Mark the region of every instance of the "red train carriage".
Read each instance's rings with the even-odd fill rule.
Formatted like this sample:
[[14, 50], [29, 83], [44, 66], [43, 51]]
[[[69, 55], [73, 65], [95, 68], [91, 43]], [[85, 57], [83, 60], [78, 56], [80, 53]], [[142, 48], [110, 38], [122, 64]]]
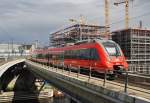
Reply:
[[110, 40], [105, 40], [95, 39], [97, 40], [93, 40], [76, 43], [75, 45], [65, 47], [57, 48], [51, 48], [44, 50], [37, 50], [33, 52], [33, 60], [38, 62], [52, 64], [50, 65], [69, 67], [76, 69], [77, 68], [80, 66], [80, 67], [88, 70], [90, 68], [94, 71], [101, 73], [107, 72], [109, 74], [113, 74], [117, 72], [124, 71], [126, 71], [128, 67], [128, 65], [120, 48], [116, 43]]

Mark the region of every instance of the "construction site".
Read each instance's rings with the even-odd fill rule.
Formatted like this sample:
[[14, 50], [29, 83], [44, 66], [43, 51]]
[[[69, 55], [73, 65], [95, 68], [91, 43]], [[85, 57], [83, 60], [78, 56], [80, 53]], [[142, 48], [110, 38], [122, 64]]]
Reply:
[[150, 70], [149, 72], [150, 66], [150, 30], [136, 29], [126, 29], [122, 30], [114, 31], [112, 36], [112, 40], [119, 44], [129, 64], [129, 71], [134, 72], [142, 73], [146, 74], [150, 74]]
[[117, 30], [110, 32], [112, 30], [109, 30], [110, 26], [109, 15], [109, 0], [105, 0], [105, 26], [91, 25], [83, 23], [82, 20], [80, 20], [81, 22], [62, 29], [50, 34], [50, 47], [61, 47], [69, 44], [70, 43], [75, 43], [75, 42], [80, 40], [105, 38], [106, 39], [111, 39], [120, 45], [121, 48], [129, 64], [129, 71], [132, 72], [148, 74], [150, 74], [150, 30], [144, 29], [142, 29], [142, 22], [140, 22], [140, 26], [138, 29], [133, 27], [129, 27], [129, 1], [134, 1], [132, 0], [123, 0], [119, 2], [115, 2], [114, 5], [119, 6], [117, 5], [124, 4], [125, 4], [125, 29], [119, 30]]
[[70, 43], [75, 43], [76, 41], [90, 39], [96, 39], [96, 38], [98, 39], [103, 37], [104, 38], [109, 38], [109, 35], [104, 35], [105, 33], [105, 26], [90, 25], [82, 24], [77, 24], [73, 25], [58, 31], [54, 33], [50, 34], [50, 46], [53, 47], [61, 47]]

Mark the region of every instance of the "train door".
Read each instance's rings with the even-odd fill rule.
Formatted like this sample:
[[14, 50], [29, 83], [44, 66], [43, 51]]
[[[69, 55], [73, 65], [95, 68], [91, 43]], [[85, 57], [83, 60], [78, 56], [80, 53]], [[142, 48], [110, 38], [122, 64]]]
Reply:
[[93, 54], [94, 56], [93, 52], [93, 48], [88, 49], [90, 50], [90, 54], [89, 63], [89, 70], [90, 68], [93, 69], [94, 67], [95, 60], [94, 62], [93, 58]]
[[64, 66], [64, 52], [63, 50], [60, 54], [60, 65], [61, 67]]
[[49, 53], [46, 53], [47, 65], [49, 65]]
[[89, 63], [89, 67], [90, 66], [92, 70], [96, 70], [99, 58], [99, 56], [97, 52], [96, 48], [90, 48], [90, 57], [89, 61], [90, 59]]

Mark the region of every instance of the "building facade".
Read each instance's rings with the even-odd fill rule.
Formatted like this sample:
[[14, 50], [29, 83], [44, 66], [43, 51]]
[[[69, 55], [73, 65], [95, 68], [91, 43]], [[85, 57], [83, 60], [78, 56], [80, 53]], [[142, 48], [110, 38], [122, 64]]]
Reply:
[[113, 32], [112, 39], [113, 40], [119, 44], [120, 45], [123, 52], [129, 64], [129, 71], [141, 73], [148, 74], [150, 74], [150, 30], [134, 29], [123, 29], [125, 30], [121, 30]]
[[50, 47], [60, 47], [65, 45], [69, 43], [73, 43], [80, 40], [91, 39], [97, 38], [97, 39], [102, 37], [107, 38], [108, 38], [108, 35], [105, 35], [105, 26], [89, 25], [80, 24], [76, 24], [71, 26], [70, 26], [66, 28], [60, 30], [50, 34], [50, 40], [49, 44], [50, 42]]
[[13, 44], [1, 43], [0, 46], [0, 58], [8, 58], [14, 56], [26, 56], [30, 55], [30, 51], [34, 50], [35, 48], [35, 46], [33, 45], [28, 45], [24, 44], [26, 45], [22, 44]]

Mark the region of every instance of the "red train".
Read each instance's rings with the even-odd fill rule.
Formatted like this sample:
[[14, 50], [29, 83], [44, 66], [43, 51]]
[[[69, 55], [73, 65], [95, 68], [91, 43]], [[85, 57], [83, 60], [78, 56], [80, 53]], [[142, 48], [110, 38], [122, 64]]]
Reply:
[[37, 62], [46, 63], [50, 65], [52, 65], [62, 67], [62, 66], [66, 67], [70, 67], [74, 69], [77, 69], [80, 65], [80, 68], [85, 68], [83, 69], [89, 70], [90, 67], [92, 71], [95, 71], [101, 73], [107, 72], [109, 74], [113, 74], [117, 73], [121, 71], [126, 71], [128, 67], [128, 65], [122, 52], [118, 44], [110, 40], [106, 40], [96, 39], [94, 40], [92, 40], [79, 42], [71, 46], [62, 47], [58, 48], [53, 48], [38, 50], [34, 50], [36, 51], [32, 52], [32, 60]]

